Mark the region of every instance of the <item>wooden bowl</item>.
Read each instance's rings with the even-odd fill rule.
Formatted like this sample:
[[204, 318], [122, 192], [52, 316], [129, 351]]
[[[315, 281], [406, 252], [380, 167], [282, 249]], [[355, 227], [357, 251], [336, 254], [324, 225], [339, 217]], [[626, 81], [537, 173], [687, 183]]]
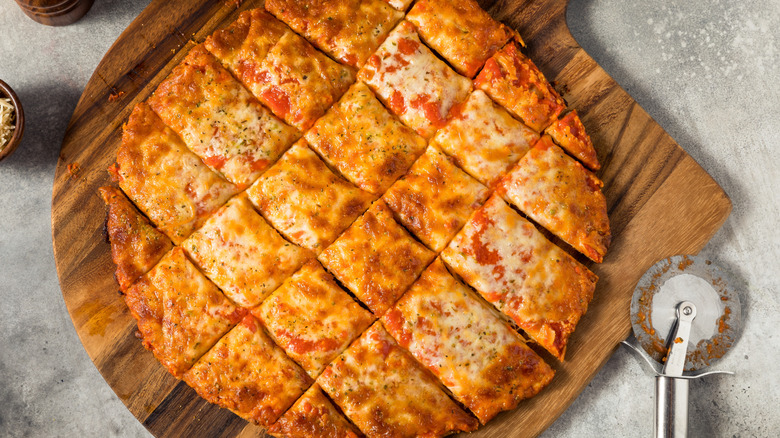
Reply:
[[15, 110], [15, 127], [13, 135], [9, 141], [0, 151], [0, 161], [13, 153], [21, 142], [24, 131], [24, 114], [21, 102], [18, 97], [8, 84], [1, 80], [0, 81], [0, 98], [9, 98]]

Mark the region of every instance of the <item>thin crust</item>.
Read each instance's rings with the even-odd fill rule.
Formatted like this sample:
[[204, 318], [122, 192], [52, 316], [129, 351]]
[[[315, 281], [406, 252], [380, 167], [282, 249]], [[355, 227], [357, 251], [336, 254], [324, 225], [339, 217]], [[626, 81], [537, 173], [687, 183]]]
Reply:
[[511, 40], [507, 45], [488, 60], [480, 73], [475, 80], [475, 86], [484, 91], [494, 100], [503, 106], [537, 132], [541, 132], [556, 120], [558, 116], [565, 108], [565, 103], [562, 99], [531, 60], [521, 53], [518, 43]]
[[470, 431], [476, 429], [478, 422], [459, 407], [445, 394], [433, 377], [414, 360], [409, 353], [400, 347], [378, 322], [369, 329], [325, 370], [317, 381], [322, 388], [342, 409], [347, 416], [368, 436], [409, 437], [419, 436], [430, 437], [440, 437], [456, 431]]
[[563, 360], [568, 339], [579, 320], [586, 313], [598, 277], [567, 253], [550, 242], [529, 222], [523, 218], [497, 196], [493, 195], [481, 209], [477, 210], [463, 229], [441, 254], [442, 259], [461, 277], [491, 303], [510, 318], [533, 340], [559, 359]]
[[464, 285], [452, 276], [438, 258], [431, 264], [407, 293], [380, 319], [390, 334], [419, 361], [441, 380], [457, 399], [473, 412], [484, 425], [500, 411], [514, 409], [521, 400], [534, 396], [551, 381], [554, 372], [523, 340], [507, 323], [501, 320]]
[[117, 162], [109, 170], [124, 192], [175, 244], [179, 244], [204, 223], [208, 217], [238, 191], [234, 185], [224, 180], [206, 166], [195, 154], [188, 150], [176, 133], [166, 126], [147, 104], [141, 103], [136, 106], [123, 130], [122, 142], [117, 155]]
[[266, 9], [333, 58], [344, 64], [359, 68], [385, 39], [396, 23], [403, 18], [403, 14], [381, 0], [266, 0], [265, 5]]
[[173, 246], [170, 240], [164, 234], [157, 230], [153, 226], [135, 207], [120, 190], [114, 187], [107, 186], [99, 189], [102, 197], [108, 208], [108, 214], [106, 226], [111, 246], [112, 258], [117, 267], [115, 276], [122, 292], [128, 289], [136, 279], [150, 270]]
[[184, 380], [197, 391], [199, 395], [208, 401], [228, 409], [247, 420], [266, 427], [274, 423], [304, 392], [311, 382], [308, 376], [273, 343], [263, 331], [256, 319], [247, 314], [241, 322], [228, 333], [183, 376]]
[[607, 212], [606, 200], [601, 190], [603, 183], [594, 175], [552, 143], [550, 136], [544, 136], [508, 174], [502, 179], [497, 188], [498, 193], [530, 217], [595, 262], [601, 263], [611, 241], [611, 234]]
[[125, 300], [133, 316], [137, 320], [144, 347], [150, 350], [170, 373], [179, 378], [233, 326], [240, 321], [244, 313], [231, 304], [214, 285], [189, 262], [181, 248], [174, 248], [151, 270], [137, 281], [126, 293]]

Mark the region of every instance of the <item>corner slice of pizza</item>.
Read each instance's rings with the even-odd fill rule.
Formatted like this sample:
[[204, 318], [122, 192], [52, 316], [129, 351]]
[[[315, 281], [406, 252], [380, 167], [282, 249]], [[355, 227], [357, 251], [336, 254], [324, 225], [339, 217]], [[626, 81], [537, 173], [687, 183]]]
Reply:
[[374, 196], [360, 189], [332, 172], [316, 154], [307, 147], [306, 140], [302, 139], [290, 148], [248, 191], [248, 196], [264, 217], [278, 230], [292, 242], [319, 253], [331, 243], [360, 215], [370, 206]]
[[256, 212], [246, 196], [242, 194], [232, 199], [209, 219], [203, 227], [188, 238], [182, 245], [190, 257], [205, 274], [220, 287], [231, 300], [242, 307], [252, 307], [258, 304], [315, 254], [287, 241]]
[[441, 251], [466, 222], [469, 217], [488, 197], [488, 189], [456, 166], [450, 158], [434, 147], [429, 146], [426, 152], [416, 161], [407, 174], [390, 187], [382, 198], [393, 211], [399, 222], [430, 248], [437, 252]]
[[317, 381], [322, 388], [342, 409], [347, 417], [367, 436], [417, 437], [439, 437], [460, 431], [468, 432], [477, 428], [478, 422], [448, 397], [434, 377], [419, 365], [409, 353], [397, 344], [378, 321], [343, 353], [329, 365]]
[[304, 394], [279, 420], [268, 429], [268, 433], [279, 438], [358, 438], [363, 436], [341, 413], [325, 395], [315, 382]]
[[362, 189], [376, 195], [384, 193], [391, 184], [407, 171], [412, 164], [425, 150], [426, 141], [392, 115], [381, 103], [367, 85], [358, 81], [348, 91], [305, 135], [308, 142], [324, 159], [330, 165], [335, 168], [350, 181]]
[[252, 9], [241, 13], [235, 21], [225, 28], [217, 30], [205, 40], [204, 45], [238, 79], [246, 83], [247, 79], [255, 72], [270, 50], [289, 29], [282, 23], [262, 9]]
[[273, 343], [263, 331], [258, 321], [250, 315], [246, 315], [241, 322], [232, 329], [182, 377], [202, 397], [208, 401], [230, 410], [246, 420], [265, 427], [272, 425], [306, 390], [312, 381], [301, 368], [285, 355], [283, 351]]
[[565, 102], [546, 79], [532, 61], [521, 53], [518, 41], [511, 41], [489, 59], [475, 80], [475, 86], [484, 91], [494, 100], [503, 106], [537, 132], [541, 132], [556, 120], [558, 116], [565, 108]]
[[146, 103], [138, 103], [124, 128], [116, 163], [109, 170], [113, 178], [128, 196], [160, 230], [164, 232], [175, 244], [179, 244], [204, 223], [207, 218], [238, 191], [237, 187], [224, 180], [211, 170], [193, 153], [188, 149], [175, 132], [168, 128]]
[[350, 67], [340, 65], [315, 48], [302, 37], [288, 30], [271, 49], [258, 67], [244, 73], [241, 78], [246, 87], [275, 114], [289, 124], [303, 131], [307, 130], [344, 93], [355, 80], [354, 70]]
[[473, 78], [488, 58], [504, 46], [511, 37], [519, 38], [517, 32], [496, 21], [473, 0], [418, 0], [407, 14], [406, 19], [413, 23], [423, 41], [446, 59], [459, 73], [469, 78]]
[[320, 49], [338, 61], [354, 67], [360, 67], [384, 40], [396, 24], [403, 18], [403, 14], [381, 0], [267, 0], [265, 4], [265, 8]]
[[358, 304], [335, 282], [332, 275], [326, 272], [315, 259], [305, 265], [267, 298], [260, 306], [252, 311], [255, 316], [260, 319], [275, 342], [283, 348], [291, 358], [298, 362], [312, 378], [316, 378], [330, 361], [336, 357], [374, 321], [373, 315]]
[[173, 246], [170, 239], [152, 225], [147, 218], [143, 216], [119, 189], [109, 186], [99, 188], [101, 196], [108, 207], [108, 214], [106, 222], [106, 227], [111, 245], [112, 260], [116, 265], [115, 277], [122, 291], [126, 291], [139, 277], [149, 271]]
[[438, 131], [430, 143], [439, 148], [455, 160], [456, 164], [486, 186], [491, 187], [524, 155], [539, 138], [538, 134], [513, 117], [504, 108], [494, 103], [482, 90], [475, 90], [466, 101], [453, 107], [446, 125]]
[[381, 319], [388, 332], [421, 363], [442, 381], [458, 401], [471, 410], [484, 425], [500, 411], [515, 409], [520, 401], [534, 396], [550, 382], [554, 374], [553, 369], [527, 345], [517, 332], [502, 320], [467, 287], [449, 273], [441, 260], [437, 259], [426, 270], [412, 287]]
[[190, 149], [203, 159], [205, 163], [241, 188], [247, 187], [301, 135], [293, 128], [284, 124], [260, 104], [201, 44], [192, 49], [186, 57], [159, 86], [147, 102], [167, 125], [179, 134]]
[[550, 242], [532, 224], [517, 213], [497, 195], [493, 195], [472, 217], [441, 255], [442, 259], [467, 283], [475, 289], [489, 302], [510, 318], [534, 341], [559, 359], [563, 360], [568, 339], [580, 319], [586, 312], [597, 282], [597, 276], [567, 253]]
[[600, 169], [600, 164], [590, 136], [586, 132], [576, 110], [573, 110], [557, 120], [546, 129], [544, 133], [550, 136], [555, 143], [581, 162], [590, 169], [596, 171]]
[[160, 260], [158, 264], [142, 277], [126, 292], [125, 300], [132, 315], [137, 320], [144, 347], [150, 350], [170, 373], [179, 378], [233, 326], [241, 320], [244, 314], [227, 300], [216, 286], [207, 279], [186, 257], [182, 249], [177, 246]]
[[393, 219], [392, 212], [383, 201], [379, 200], [362, 216], [351, 225], [335, 242], [319, 255], [320, 262], [377, 316], [381, 316], [408, 288], [436, 255], [417, 241]]
[[431, 137], [437, 129], [443, 126], [450, 108], [467, 97], [472, 85], [470, 80], [456, 73], [421, 42], [412, 24], [403, 20], [390, 34], [385, 41], [374, 54], [370, 56], [358, 74], [358, 79], [368, 84], [385, 105], [407, 125], [427, 139]]
[[549, 136], [543, 136], [509, 173], [498, 184], [496, 192], [518, 208], [528, 216], [595, 262], [601, 263], [611, 241], [611, 234], [605, 198], [601, 190], [603, 183], [594, 175], [552, 142]]

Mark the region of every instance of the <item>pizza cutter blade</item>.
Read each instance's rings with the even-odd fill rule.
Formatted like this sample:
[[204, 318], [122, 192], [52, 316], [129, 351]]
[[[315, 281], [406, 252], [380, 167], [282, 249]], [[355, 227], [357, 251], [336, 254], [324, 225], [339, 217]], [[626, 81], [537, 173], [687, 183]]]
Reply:
[[623, 343], [639, 353], [651, 366], [656, 375], [655, 437], [683, 437], [687, 435], [688, 380], [716, 373], [734, 374], [726, 371], [701, 371], [723, 356], [736, 341], [741, 329], [741, 309], [738, 295], [732, 283], [722, 269], [702, 257], [680, 255], [660, 261], [644, 274], [635, 289], [631, 305], [631, 316], [634, 338]]

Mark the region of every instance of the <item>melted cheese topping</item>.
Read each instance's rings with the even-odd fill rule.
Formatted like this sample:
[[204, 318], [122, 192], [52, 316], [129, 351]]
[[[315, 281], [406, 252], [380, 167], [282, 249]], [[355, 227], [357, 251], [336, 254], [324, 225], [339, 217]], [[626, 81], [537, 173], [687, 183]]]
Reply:
[[413, 0], [384, 0], [384, 1], [392, 6], [396, 9], [400, 11], [406, 11]]
[[101, 196], [109, 208], [106, 226], [111, 244], [112, 258], [117, 267], [116, 272], [116, 277], [121, 290], [125, 291], [136, 279], [150, 270], [172, 247], [171, 241], [162, 233], [154, 228], [144, 216], [139, 213], [133, 205], [120, 190], [114, 187], [100, 187]]
[[248, 195], [254, 204], [271, 224], [291, 241], [302, 246], [318, 252], [325, 248], [361, 214], [368, 208], [374, 197], [333, 173], [318, 156], [307, 147], [305, 141], [300, 140], [248, 190]]
[[255, 95], [279, 117], [302, 131], [307, 130], [348, 88], [355, 80], [354, 72], [351, 68], [340, 65], [317, 50], [304, 39], [293, 32], [289, 30], [270, 51], [257, 69], [244, 75], [244, 83]]
[[561, 149], [553, 144], [549, 136], [544, 136], [524, 158], [506, 175], [497, 188], [498, 193], [534, 220], [587, 256], [594, 261], [601, 263], [611, 240], [611, 235], [605, 198], [601, 190], [602, 182], [579, 163], [565, 154]]
[[181, 135], [188, 147], [203, 159], [206, 164], [240, 187], [247, 187], [273, 162], [279, 157], [299, 135], [294, 129], [286, 125], [271, 114], [235, 80], [203, 46], [197, 46], [187, 56], [160, 85], [148, 102], [166, 124]]
[[382, 315], [403, 293], [434, 258], [435, 254], [417, 242], [399, 225], [395, 222], [388, 207], [380, 199], [343, 234], [319, 256], [318, 260], [378, 316]]
[[442, 259], [487, 300], [508, 316], [536, 342], [560, 359], [564, 356], [567, 340], [580, 318], [586, 311], [594, 291], [597, 277], [567, 253], [550, 242], [530, 223], [513, 210], [497, 196], [493, 194], [481, 209], [477, 210], [463, 229], [442, 253]]
[[447, 156], [433, 147], [429, 147], [426, 152], [415, 163], [407, 174], [393, 185], [382, 198], [395, 213], [400, 222], [430, 248], [437, 252], [442, 250], [452, 238], [462, 227], [470, 215], [487, 199], [488, 192], [487, 188], [456, 167]]
[[591, 139], [577, 114], [576, 110], [574, 110], [557, 120], [545, 130], [545, 134], [549, 134], [556, 144], [557, 144], [592, 170], [597, 170], [601, 168]]
[[357, 438], [362, 436], [358, 430], [344, 418], [344, 417], [323, 393], [319, 386], [315, 383], [306, 392], [275, 424], [268, 429], [269, 433], [275, 436], [310, 438]]
[[425, 138], [429, 138], [443, 125], [451, 107], [466, 98], [471, 88], [471, 81], [457, 74], [426, 47], [421, 42], [411, 23], [403, 20], [393, 31], [375, 54], [370, 57], [358, 74], [358, 79], [367, 83], [391, 111], [398, 115], [401, 120]]
[[556, 120], [558, 115], [565, 109], [565, 103], [532, 61], [521, 53], [516, 42], [511, 42], [488, 60], [480, 73], [475, 80], [475, 86], [484, 91], [494, 100], [506, 108], [535, 131], [540, 132]]
[[226, 28], [218, 30], [206, 39], [204, 46], [216, 57], [240, 80], [246, 83], [252, 73], [258, 69], [260, 64], [271, 49], [289, 29], [271, 15], [261, 9], [253, 9], [241, 13], [236, 21]]
[[419, 0], [415, 4], [405, 17], [415, 25], [423, 41], [439, 53], [460, 73], [470, 78], [474, 76], [488, 58], [501, 48], [516, 32], [494, 20], [473, 0]]
[[312, 260], [288, 280], [257, 308], [254, 313], [264, 324], [275, 341], [315, 379], [329, 362], [339, 354], [373, 322], [374, 317], [353, 300], [349, 295], [338, 286], [331, 275], [327, 273], [317, 261]]
[[138, 323], [138, 328], [143, 337], [144, 346], [153, 352], [156, 358], [178, 379], [244, 315], [222, 295], [217, 287], [206, 278], [188, 261], [181, 248], [174, 248], [151, 270], [137, 281], [127, 292], [125, 299], [129, 309]]
[[196, 264], [222, 289], [229, 298], [242, 307], [251, 307], [258, 304], [313, 255], [307, 250], [290, 243], [278, 234], [253, 208], [250, 202], [242, 195], [230, 201], [210, 218], [203, 227], [182, 244]]
[[443, 391], [429, 374], [404, 350], [391, 338], [380, 324], [376, 323], [368, 330], [326, 369], [317, 381], [326, 393], [341, 407], [344, 412], [366, 435], [373, 436], [412, 437], [416, 436], [439, 437], [458, 431], [472, 431], [479, 423], [455, 404]]
[[336, 168], [349, 180], [364, 190], [377, 195], [385, 192], [393, 182], [407, 171], [417, 157], [424, 152], [426, 141], [392, 116], [364, 83], [359, 82], [351, 87], [338, 103], [331, 108], [306, 134], [306, 138], [315, 150], [319, 152], [330, 165]]
[[442, 381], [458, 400], [475, 413], [482, 423], [486, 423], [500, 411], [514, 409], [520, 400], [534, 396], [552, 379], [554, 372], [543, 360], [527, 346], [518, 334], [476, 298], [468, 288], [450, 274], [438, 258], [421, 276], [408, 292], [382, 318], [382, 323], [398, 342]]
[[393, 9], [386, 3], [380, 0], [342, 0], [337, 2], [317, 0], [267, 0], [265, 4], [265, 8], [330, 56], [345, 64], [358, 67], [375, 51], [398, 21], [403, 18], [403, 13]]
[[297, 398], [304, 392], [311, 382], [307, 375], [270, 340], [253, 317], [247, 315], [240, 324], [235, 327], [226, 335], [184, 375], [184, 380], [197, 391], [199, 395], [208, 401], [230, 410], [245, 419], [266, 427], [274, 423]]
[[450, 114], [450, 118], [445, 126], [436, 133], [431, 143], [452, 157], [459, 166], [482, 183], [492, 187], [499, 178], [529, 150], [539, 137], [535, 132], [515, 119], [505, 109], [495, 104], [482, 90], [475, 90], [465, 102], [454, 107]]
[[206, 167], [200, 159], [188, 149], [176, 134], [164, 124], [148, 105], [141, 103], [135, 107], [123, 131], [122, 143], [117, 154], [117, 164], [110, 169], [122, 189], [128, 196], [174, 243], [179, 244], [196, 229], [200, 227], [207, 218], [239, 190]]

